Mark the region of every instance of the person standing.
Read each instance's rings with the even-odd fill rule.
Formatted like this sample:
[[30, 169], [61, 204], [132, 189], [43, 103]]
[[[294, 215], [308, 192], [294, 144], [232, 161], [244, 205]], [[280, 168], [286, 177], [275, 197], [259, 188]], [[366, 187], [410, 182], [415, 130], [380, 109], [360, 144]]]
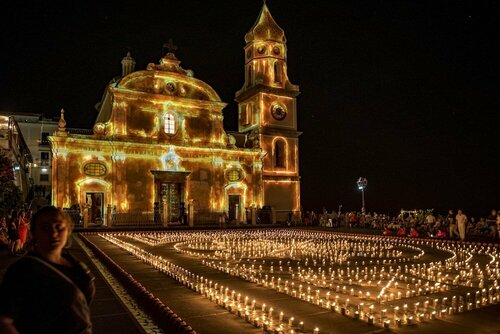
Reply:
[[459, 236], [458, 232], [457, 231], [457, 226], [453, 210], [449, 210], [449, 212], [447, 216], [447, 220], [449, 228], [449, 237], [453, 239], [455, 236]]
[[72, 228], [72, 221], [63, 211], [50, 205], [41, 209], [34, 214], [31, 224], [33, 250], [19, 260], [9, 266], [0, 285], [0, 333], [73, 333], [90, 334], [92, 330], [89, 306], [95, 294], [94, 277], [86, 266], [67, 253], [63, 251], [67, 244]]
[[18, 227], [18, 216], [17, 211], [13, 210], [8, 216], [7, 226], [8, 230], [9, 244], [8, 246], [9, 250], [9, 254], [13, 256], [17, 255], [18, 250], [19, 252], [20, 239]]
[[461, 240], [464, 241], [466, 232], [467, 216], [464, 214], [463, 214], [462, 210], [458, 210], [457, 214], [455, 219], [458, 226], [459, 235]]
[[498, 236], [500, 239], [500, 215], [497, 215], [496, 221]]
[[22, 251], [24, 247], [27, 240], [28, 233], [29, 227], [29, 220], [27, 219], [25, 211], [21, 210], [19, 215], [18, 224], [18, 230], [20, 243], [18, 248]]

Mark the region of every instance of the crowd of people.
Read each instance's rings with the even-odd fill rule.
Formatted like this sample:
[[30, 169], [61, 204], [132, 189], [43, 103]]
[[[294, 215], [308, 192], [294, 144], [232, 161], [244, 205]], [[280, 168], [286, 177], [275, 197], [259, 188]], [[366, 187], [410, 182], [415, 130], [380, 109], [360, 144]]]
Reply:
[[32, 214], [32, 210], [22, 210], [17, 211], [12, 208], [5, 213], [0, 215], [0, 245], [7, 246], [10, 255], [15, 256], [24, 254], [29, 240], [29, 233]]
[[339, 213], [334, 211], [329, 212], [323, 208], [323, 212], [318, 214], [313, 211], [307, 211], [303, 213], [300, 223], [306, 226], [341, 227], [354, 229], [359, 228], [380, 230], [382, 234], [415, 237], [448, 238], [465, 240], [468, 236], [481, 237], [487, 239], [500, 239], [500, 214], [497, 210], [493, 210], [487, 215], [478, 219], [475, 217], [469, 217], [461, 210], [449, 210], [447, 214], [434, 214], [433, 210], [425, 210], [403, 211], [397, 216], [390, 216], [385, 214], [352, 212]]

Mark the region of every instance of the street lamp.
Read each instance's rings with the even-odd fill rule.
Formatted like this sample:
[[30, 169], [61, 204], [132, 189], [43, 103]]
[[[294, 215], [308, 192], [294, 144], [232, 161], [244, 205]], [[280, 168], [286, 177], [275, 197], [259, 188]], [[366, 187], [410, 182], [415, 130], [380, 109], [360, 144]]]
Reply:
[[367, 185], [367, 179], [363, 177], [360, 177], [357, 181], [358, 191], [359, 189], [362, 193], [362, 214], [365, 214], [365, 204], [364, 191]]

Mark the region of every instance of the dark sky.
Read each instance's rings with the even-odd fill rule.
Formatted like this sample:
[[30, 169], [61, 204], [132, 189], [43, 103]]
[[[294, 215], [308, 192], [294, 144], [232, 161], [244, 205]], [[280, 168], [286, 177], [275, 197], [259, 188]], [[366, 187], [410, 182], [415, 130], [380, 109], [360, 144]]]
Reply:
[[[360, 194], [354, 185], [360, 175], [368, 178], [367, 209], [394, 213], [401, 208], [434, 208], [440, 211], [450, 208], [462, 208], [469, 214], [484, 215], [492, 208], [500, 208], [500, 116], [499, 81], [500, 7], [497, 1], [440, 1], [436, 0], [320, 1], [269, 0], [268, 5], [274, 18], [285, 31], [288, 41], [288, 69], [291, 82], [299, 85], [302, 93], [298, 98], [298, 116], [300, 136], [300, 164], [302, 180], [302, 204], [306, 209], [331, 208], [360, 209]], [[65, 108], [68, 127], [91, 127], [96, 116], [93, 106], [99, 101], [106, 83], [121, 72], [120, 60], [129, 48], [137, 62], [136, 69], [145, 69], [148, 62], [157, 62], [162, 55], [162, 45], [171, 36], [179, 47], [176, 53], [184, 68], [194, 69], [195, 76], [211, 85], [228, 105], [224, 111], [226, 130], [236, 130], [236, 106], [233, 95], [243, 85], [244, 36], [256, 19], [262, 5], [262, 1], [171, 1], [102, 2], [82, 1], [10, 1], [2, 4], [1, 16], [0, 89], [0, 111], [43, 113], [48, 116], [57, 116], [61, 107]]]

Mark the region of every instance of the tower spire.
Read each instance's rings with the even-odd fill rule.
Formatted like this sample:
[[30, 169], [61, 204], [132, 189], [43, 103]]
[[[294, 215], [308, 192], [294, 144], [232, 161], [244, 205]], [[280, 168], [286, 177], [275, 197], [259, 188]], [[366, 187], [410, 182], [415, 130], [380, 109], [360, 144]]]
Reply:
[[258, 17], [256, 21], [250, 30], [245, 36], [245, 41], [248, 43], [259, 40], [264, 41], [270, 40], [278, 42], [286, 43], [286, 38], [283, 30], [276, 22], [273, 18], [268, 8], [265, 0], [264, 0], [262, 8]]

